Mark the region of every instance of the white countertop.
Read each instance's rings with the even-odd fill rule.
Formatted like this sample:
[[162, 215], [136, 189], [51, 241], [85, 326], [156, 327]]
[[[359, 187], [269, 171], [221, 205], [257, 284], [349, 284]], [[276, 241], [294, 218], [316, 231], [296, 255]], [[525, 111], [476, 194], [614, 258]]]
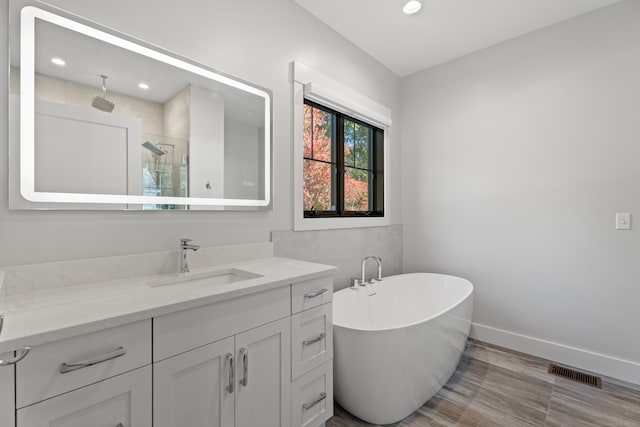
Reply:
[[220, 270], [235, 268], [257, 274], [261, 277], [220, 285], [208, 285], [205, 280], [199, 280], [155, 287], [150, 287], [145, 283], [163, 276], [141, 276], [129, 279], [108, 281], [86, 285], [76, 285], [5, 296], [0, 302], [0, 307], [4, 312], [4, 325], [0, 335], [0, 353], [17, 350], [25, 346], [34, 346], [174, 312], [291, 284], [292, 282], [311, 279], [332, 274], [336, 267], [283, 258], [270, 257], [215, 266], [208, 268], [193, 269], [192, 273], [210, 270]]

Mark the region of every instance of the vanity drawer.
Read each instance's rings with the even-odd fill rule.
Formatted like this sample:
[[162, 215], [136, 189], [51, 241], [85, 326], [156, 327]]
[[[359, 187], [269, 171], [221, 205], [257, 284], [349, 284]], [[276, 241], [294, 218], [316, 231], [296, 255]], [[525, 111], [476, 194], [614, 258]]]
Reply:
[[151, 320], [142, 321], [54, 342], [33, 348], [26, 358], [16, 365], [16, 405], [20, 408], [137, 368], [151, 363]]
[[292, 343], [291, 353], [292, 355], [292, 380], [306, 372], [333, 358], [333, 349], [332, 304], [329, 303], [292, 315], [291, 319]]
[[291, 394], [292, 398], [291, 415], [291, 425], [303, 427], [318, 427], [332, 417], [333, 413], [333, 365], [331, 360], [299, 378], [292, 383]]
[[162, 360], [172, 356], [219, 340], [256, 327], [289, 316], [290, 312], [290, 289], [287, 285], [277, 288], [231, 299], [212, 304], [185, 310], [154, 318], [153, 334], [154, 362]]
[[111, 427], [121, 426], [126, 427], [152, 427], [152, 379], [151, 366], [146, 366], [135, 370], [82, 388], [18, 410], [17, 415], [18, 426], [29, 427], [78, 427], [96, 427], [100, 426]]
[[291, 312], [296, 313], [324, 304], [332, 301], [333, 293], [333, 276], [329, 276], [292, 284], [291, 292]]

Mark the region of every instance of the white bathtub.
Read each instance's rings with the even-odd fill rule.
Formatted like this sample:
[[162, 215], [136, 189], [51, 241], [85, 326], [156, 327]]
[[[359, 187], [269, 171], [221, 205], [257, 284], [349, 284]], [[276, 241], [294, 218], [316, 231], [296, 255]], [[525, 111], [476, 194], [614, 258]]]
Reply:
[[414, 273], [386, 277], [380, 282], [354, 290], [348, 288], [335, 292], [333, 313], [334, 331], [334, 391], [336, 401], [350, 413], [368, 422], [376, 424], [390, 424], [405, 418], [427, 401], [448, 381], [459, 363], [470, 330], [473, 301], [473, 286], [468, 280], [453, 276], [425, 273]]

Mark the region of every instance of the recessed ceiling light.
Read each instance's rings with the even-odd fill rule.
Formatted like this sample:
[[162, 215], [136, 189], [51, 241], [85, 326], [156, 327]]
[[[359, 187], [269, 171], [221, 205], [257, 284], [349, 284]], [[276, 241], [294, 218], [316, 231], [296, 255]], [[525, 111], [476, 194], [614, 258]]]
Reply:
[[63, 59], [56, 57], [55, 57], [51, 59], [51, 62], [56, 65], [61, 66], [65, 66], [66, 64], [66, 63]]
[[138, 86], [140, 89], [147, 90], [149, 89], [149, 85], [145, 83], [139, 83]]
[[421, 8], [421, 6], [422, 6], [420, 2], [416, 0], [410, 0], [405, 4], [403, 8], [403, 12], [408, 15], [414, 14], [418, 12]]

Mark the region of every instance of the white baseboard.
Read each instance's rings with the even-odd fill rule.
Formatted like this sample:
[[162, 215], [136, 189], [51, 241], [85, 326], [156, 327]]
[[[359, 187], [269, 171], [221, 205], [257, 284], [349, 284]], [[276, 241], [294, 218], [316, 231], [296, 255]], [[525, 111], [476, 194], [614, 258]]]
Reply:
[[470, 337], [485, 342], [543, 358], [552, 361], [640, 385], [640, 363], [622, 359], [560, 344], [491, 327], [473, 322], [471, 330]]

